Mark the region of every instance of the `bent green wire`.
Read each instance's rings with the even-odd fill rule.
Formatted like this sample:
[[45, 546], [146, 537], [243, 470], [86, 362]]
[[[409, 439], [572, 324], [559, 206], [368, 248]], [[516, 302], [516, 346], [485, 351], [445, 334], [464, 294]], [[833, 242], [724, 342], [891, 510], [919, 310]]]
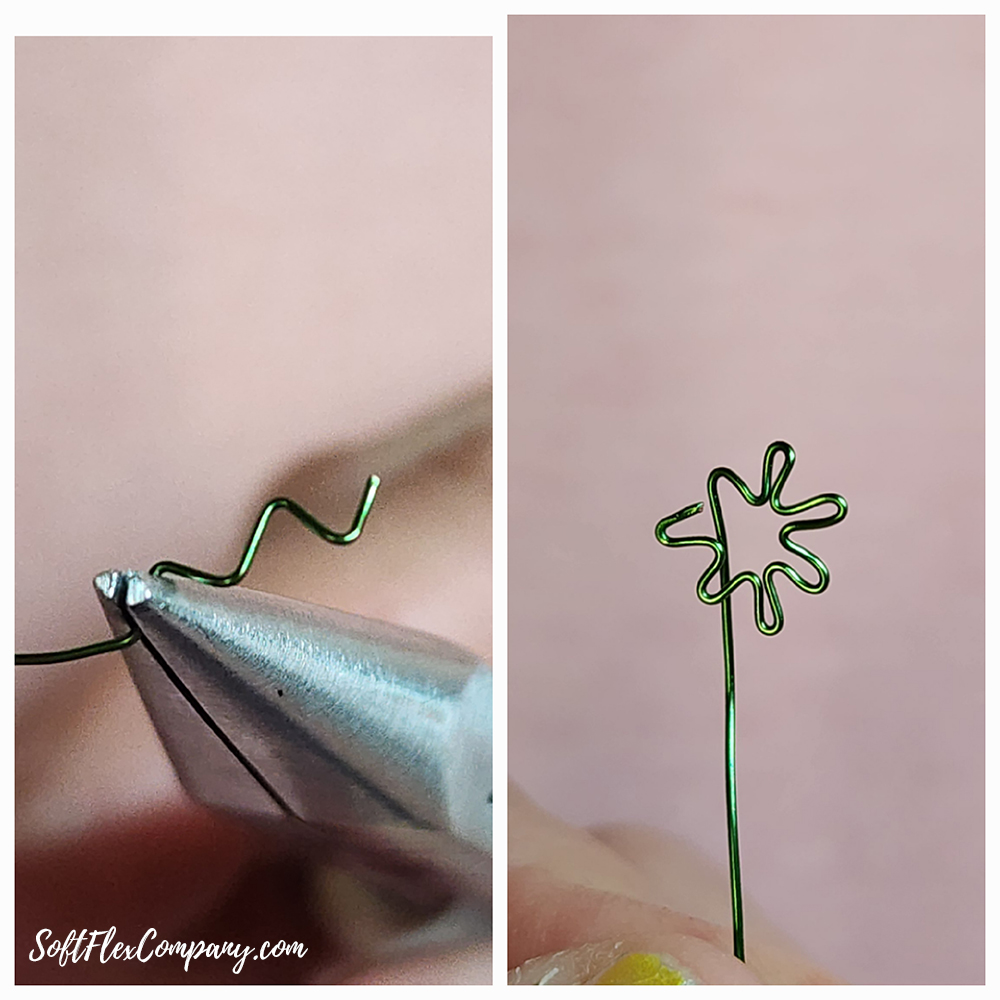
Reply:
[[[792, 539], [792, 534], [836, 525], [846, 517], [848, 508], [844, 498], [836, 494], [824, 494], [790, 505], [782, 503], [781, 493], [795, 463], [795, 452], [789, 444], [779, 441], [768, 446], [764, 456], [760, 492], [756, 493], [731, 469], [723, 467], [713, 469], [708, 478], [707, 485], [716, 538], [702, 536], [670, 537], [668, 529], [703, 510], [704, 503], [693, 504], [658, 522], [654, 534], [660, 543], [669, 547], [700, 545], [713, 549], [714, 558], [697, 583], [696, 592], [700, 600], [709, 605], [721, 604], [725, 682], [726, 724], [725, 741], [727, 821], [734, 948], [735, 957], [745, 961], [745, 953], [736, 792], [735, 745], [735, 672], [731, 596], [737, 588], [748, 582], [753, 588], [756, 627], [765, 635], [775, 635], [783, 627], [784, 617], [775, 582], [776, 574], [781, 573], [805, 593], [818, 594], [828, 587], [830, 576], [827, 567], [814, 553]], [[800, 557], [817, 572], [816, 582], [810, 583], [786, 562], [776, 560], [767, 565], [762, 575], [746, 570], [730, 578], [728, 542], [718, 491], [720, 479], [729, 481], [748, 504], [758, 507], [768, 504], [779, 516], [795, 516], [825, 504], [833, 505], [835, 511], [825, 517], [792, 521], [783, 525], [777, 536], [782, 548]], [[775, 460], [780, 454], [785, 460], [776, 474]], [[718, 575], [718, 591], [710, 592], [709, 586]]]
[[[379, 476], [371, 475], [368, 480], [350, 528], [346, 533], [338, 533], [328, 528], [296, 502], [286, 498], [276, 498], [267, 503], [261, 511], [235, 570], [227, 575], [215, 575], [178, 563], [166, 560], [158, 562], [151, 568], [150, 574], [158, 577], [168, 573], [213, 586], [228, 587], [239, 584], [249, 571], [253, 563], [266, 528], [273, 514], [279, 510], [285, 509], [317, 536], [330, 544], [345, 545], [355, 541], [361, 534], [374, 500], [380, 481]], [[106, 641], [49, 653], [15, 654], [15, 665], [35, 665], [60, 663], [124, 649], [138, 639], [138, 633], [134, 630]]]

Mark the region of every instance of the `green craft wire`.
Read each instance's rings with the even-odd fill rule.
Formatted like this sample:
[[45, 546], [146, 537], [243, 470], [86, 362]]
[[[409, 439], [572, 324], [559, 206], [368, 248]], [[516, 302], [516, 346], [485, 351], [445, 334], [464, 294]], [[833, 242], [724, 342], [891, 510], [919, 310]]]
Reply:
[[[359, 538], [372, 506], [381, 479], [373, 474], [368, 480], [350, 528], [346, 533], [337, 533], [328, 528], [296, 502], [286, 498], [272, 499], [261, 511], [236, 569], [228, 575], [213, 575], [173, 561], [160, 561], [151, 568], [150, 574], [158, 577], [168, 573], [218, 587], [235, 586], [245, 577], [252, 565], [268, 523], [274, 512], [285, 509], [316, 535], [330, 544], [347, 545]], [[61, 663], [124, 649], [138, 639], [138, 633], [133, 630], [123, 635], [109, 640], [55, 652], [43, 653], [15, 654], [15, 665], [37, 665]]]
[[[725, 732], [726, 754], [726, 789], [728, 850], [730, 861], [730, 881], [734, 956], [745, 962], [745, 953], [738, 825], [735, 754], [736, 748], [735, 661], [732, 622], [731, 600], [728, 598], [722, 602], [722, 619], [726, 713]], [[724, 563], [722, 579], [728, 578], [728, 557]]]
[[[725, 467], [716, 467], [709, 475], [707, 484], [716, 538], [700, 536], [673, 538], [666, 533], [670, 527], [702, 511], [704, 503], [693, 504], [658, 522], [655, 531], [656, 540], [669, 547], [700, 545], [711, 548], [715, 554], [712, 563], [698, 581], [695, 593], [705, 604], [721, 604], [726, 715], [725, 744], [727, 821], [734, 952], [735, 957], [745, 961], [744, 931], [736, 788], [735, 664], [731, 599], [733, 592], [744, 583], [750, 583], [754, 591], [755, 625], [764, 635], [774, 635], [783, 628], [784, 617], [774, 578], [779, 571], [806, 593], [821, 593], [829, 585], [829, 570], [819, 558], [790, 537], [796, 532], [832, 526], [847, 517], [847, 502], [838, 494], [822, 494], [790, 506], [782, 504], [781, 492], [795, 462], [795, 452], [787, 443], [779, 441], [771, 444], [764, 454], [760, 493], [755, 494], [737, 474]], [[718, 493], [718, 482], [723, 478], [733, 484], [744, 500], [754, 506], [768, 505], [781, 516], [797, 515], [824, 504], [832, 504], [837, 510], [826, 517], [786, 523], [779, 531], [779, 542], [784, 549], [799, 556], [817, 571], [817, 583], [810, 583], [786, 562], [773, 561], [764, 569], [763, 577], [746, 570], [730, 580], [727, 536]], [[719, 590], [712, 595], [707, 588], [716, 574], [719, 578]], [[779, 454], [785, 459], [780, 471], [774, 476], [774, 461]], [[765, 599], [770, 608], [770, 621], [766, 613]]]

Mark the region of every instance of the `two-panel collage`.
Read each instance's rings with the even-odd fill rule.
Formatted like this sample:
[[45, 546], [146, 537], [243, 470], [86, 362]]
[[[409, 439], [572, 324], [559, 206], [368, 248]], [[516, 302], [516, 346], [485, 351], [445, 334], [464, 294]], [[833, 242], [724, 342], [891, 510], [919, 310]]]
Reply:
[[163, 986], [968, 985], [986, 984], [985, 16], [661, 14], [499, 16], [492, 34], [22, 35], [13, 39], [14, 157], [14, 984]]

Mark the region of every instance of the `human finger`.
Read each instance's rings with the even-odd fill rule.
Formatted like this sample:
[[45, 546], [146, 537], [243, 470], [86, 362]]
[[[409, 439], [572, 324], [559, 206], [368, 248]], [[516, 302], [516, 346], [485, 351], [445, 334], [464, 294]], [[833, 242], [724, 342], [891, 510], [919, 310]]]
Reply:
[[[707, 973], [729, 983], [735, 974], [728, 960], [732, 958], [727, 875], [677, 838], [639, 827], [619, 826], [588, 830], [569, 825], [540, 808], [514, 786], [509, 793], [509, 855], [511, 870], [509, 884], [509, 965], [555, 951], [619, 937], [630, 927], [639, 938], [649, 937], [662, 944], [665, 931], [705, 941], [728, 961], [721, 962], [699, 944], [679, 943], [674, 946], [685, 954], [694, 948], [698, 962], [707, 961]], [[771, 983], [836, 983], [747, 901], [747, 971], [759, 981]], [[595, 915], [588, 931], [589, 941], [579, 941], [577, 920], [582, 912]], [[576, 897], [575, 888], [600, 895]], [[621, 931], [612, 926], [617, 915], [623, 921]], [[543, 918], [531, 909], [543, 904]], [[693, 935], [685, 920], [695, 920]]]

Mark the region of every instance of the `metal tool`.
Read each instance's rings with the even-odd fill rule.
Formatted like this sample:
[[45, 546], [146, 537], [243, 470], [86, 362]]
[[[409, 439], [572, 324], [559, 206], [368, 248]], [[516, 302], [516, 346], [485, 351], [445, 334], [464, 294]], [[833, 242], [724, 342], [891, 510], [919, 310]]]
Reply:
[[277, 498], [263, 507], [236, 569], [228, 575], [211, 574], [173, 561], [160, 561], [147, 573], [111, 570], [93, 581], [115, 639], [55, 652], [15, 655], [17, 664], [44, 664], [121, 651], [158, 734], [185, 789], [198, 801], [282, 831], [341, 864], [363, 869], [376, 881], [418, 904], [426, 897], [453, 897], [462, 916], [449, 937], [473, 937], [489, 933], [492, 877], [492, 672], [474, 654], [429, 634], [235, 586], [249, 571], [271, 515], [284, 509], [330, 545], [348, 545], [359, 538], [380, 481], [371, 475], [347, 533], [333, 532], [292, 500]]
[[112, 631], [135, 630], [139, 640], [123, 650], [128, 668], [182, 784], [196, 800], [255, 820], [278, 821], [297, 831], [302, 826], [366, 854], [397, 855], [442, 870], [462, 888], [487, 897], [490, 893], [492, 829], [492, 673], [474, 654], [424, 633], [239, 587], [217, 589], [194, 581], [112, 570], [94, 581]]

